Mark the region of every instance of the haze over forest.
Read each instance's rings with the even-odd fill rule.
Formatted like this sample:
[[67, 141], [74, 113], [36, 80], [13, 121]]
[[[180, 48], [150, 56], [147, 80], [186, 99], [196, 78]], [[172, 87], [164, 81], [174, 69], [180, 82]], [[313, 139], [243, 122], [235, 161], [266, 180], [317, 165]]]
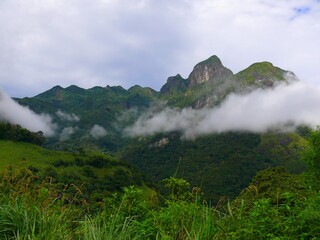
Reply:
[[[278, 83], [272, 88], [263, 89], [259, 88], [243, 93], [231, 93], [220, 105], [195, 109], [187, 107], [181, 109], [168, 107], [159, 112], [153, 112], [152, 108], [139, 112], [139, 116], [134, 124], [126, 127], [123, 131], [123, 135], [132, 137], [150, 135], [154, 133], [180, 131], [183, 133], [183, 138], [192, 139], [200, 135], [230, 131], [247, 131], [257, 133], [265, 132], [269, 130], [290, 131], [294, 131], [297, 126], [304, 125], [315, 128], [320, 121], [320, 111], [318, 107], [320, 103], [320, 88], [308, 84], [296, 78], [293, 73], [285, 75], [285, 81]], [[41, 131], [48, 137], [58, 134], [57, 127], [49, 113], [35, 113], [27, 107], [21, 106], [9, 97], [2, 89], [0, 103], [1, 119], [11, 122], [13, 124], [18, 124], [32, 131]], [[73, 127], [66, 128], [59, 134], [62, 141], [69, 138], [77, 129], [76, 123], [80, 121], [80, 117], [72, 112], [67, 113], [57, 109], [54, 115], [62, 120], [75, 123]], [[90, 131], [91, 136], [98, 138], [107, 136], [107, 132], [101, 125], [95, 124]], [[215, 97], [213, 92], [211, 97]], [[226, 85], [230, 84], [226, 81]], [[225, 84], [224, 88], [228, 88]]]
[[96, 240], [101, 239], [252, 239], [320, 239], [320, 126], [320, 46], [320, 0], [197, 0], [80, 0], [1, 0], [0, 9], [0, 239]]

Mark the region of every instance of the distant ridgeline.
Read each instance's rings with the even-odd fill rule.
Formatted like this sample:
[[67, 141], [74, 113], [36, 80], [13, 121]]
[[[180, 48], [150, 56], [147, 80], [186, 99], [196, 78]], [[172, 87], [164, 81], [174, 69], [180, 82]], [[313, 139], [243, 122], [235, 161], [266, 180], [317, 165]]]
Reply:
[[157, 114], [168, 108], [175, 109], [191, 108], [195, 109], [212, 108], [220, 105], [231, 93], [248, 93], [256, 89], [274, 88], [281, 83], [288, 83], [296, 79], [293, 73], [274, 66], [268, 62], [256, 63], [235, 74], [223, 65], [217, 56], [213, 56], [199, 63], [194, 67], [188, 78], [184, 78], [178, 74], [169, 78], [159, 92], [149, 88], [144, 88], [136, 85], [126, 90], [120, 86], [94, 87], [90, 89], [83, 89], [73, 85], [66, 88], [57, 86], [32, 98], [15, 99], [21, 104], [28, 107], [37, 113], [45, 113], [51, 115], [53, 121], [57, 126], [56, 135], [47, 139], [46, 146], [52, 149], [62, 149], [75, 150], [80, 148], [87, 149], [97, 149], [114, 154], [137, 168], [153, 181], [158, 182], [167, 177], [175, 175], [184, 178], [190, 182], [192, 186], [200, 186], [209, 198], [216, 200], [221, 196], [234, 197], [248, 184], [257, 171], [274, 166], [285, 166], [290, 172], [301, 172], [304, 167], [300, 160], [300, 150], [306, 146], [307, 142], [301, 133], [276, 133], [254, 134], [242, 132], [228, 132], [220, 134], [213, 133], [191, 141], [181, 140], [181, 132], [163, 133], [156, 133], [155, 135], [130, 138], [124, 134], [124, 129], [134, 124], [140, 116]]
[[[189, 108], [197, 109], [218, 106], [230, 93], [247, 93], [259, 88], [272, 88], [282, 82], [287, 83], [296, 77], [293, 73], [274, 66], [268, 62], [261, 62], [253, 64], [247, 68], [235, 74], [229, 69], [225, 67], [217, 56], [211, 56], [210, 58], [197, 64], [186, 79], [178, 75], [169, 77], [159, 92], [147, 87], [145, 88], [135, 85], [127, 90], [119, 86], [94, 87], [90, 89], [84, 89], [73, 85], [66, 88], [57, 86], [32, 98], [15, 99], [21, 104], [27, 106], [37, 113], [46, 113], [51, 115], [54, 121], [58, 126], [56, 135], [48, 139], [47, 146], [57, 149], [65, 149], [67, 144], [69, 148], [78, 147], [95, 146], [106, 151], [115, 153], [122, 149], [131, 140], [124, 135], [123, 131], [126, 127], [130, 126], [145, 112], [157, 113], [167, 108], [172, 108], [176, 109]], [[104, 134], [92, 134], [92, 128], [97, 125], [103, 128]], [[70, 116], [64, 118], [59, 112]], [[71, 116], [78, 116], [77, 121]]]
[[1, 122], [0, 123], [0, 139], [3, 140], [9, 140], [21, 142], [25, 142], [34, 144], [39, 145], [43, 145], [45, 141], [45, 137], [44, 137], [42, 132], [40, 131], [35, 133], [23, 128], [19, 125], [13, 125], [9, 123]]

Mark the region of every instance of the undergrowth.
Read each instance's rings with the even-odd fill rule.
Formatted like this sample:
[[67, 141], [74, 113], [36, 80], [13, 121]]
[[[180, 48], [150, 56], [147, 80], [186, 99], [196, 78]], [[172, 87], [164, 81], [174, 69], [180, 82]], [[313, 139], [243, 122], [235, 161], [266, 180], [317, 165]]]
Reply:
[[216, 204], [207, 203], [203, 196], [202, 190], [198, 187], [191, 188], [189, 183], [183, 179], [173, 177], [163, 180], [164, 185], [168, 188], [169, 195], [164, 197], [159, 196], [158, 201], [150, 201], [141, 188], [134, 186], [123, 187], [122, 191], [104, 198], [103, 202], [97, 205], [87, 201], [83, 192], [79, 187], [73, 184], [56, 183], [50, 178], [40, 178], [27, 168], [9, 167], [0, 172], [0, 239], [68, 239], [86, 240], [125, 239], [173, 239], [178, 240], [191, 239], [253, 239], [320, 239], [320, 188], [318, 184], [320, 177], [319, 173], [320, 145], [320, 130], [311, 135], [311, 145], [305, 152], [303, 156], [309, 166], [308, 170], [300, 175], [289, 174], [283, 167], [270, 168], [259, 172], [253, 179], [250, 185], [242, 191], [238, 197], [232, 201], [222, 200]]
[[[148, 201], [145, 197], [142, 190], [134, 186], [124, 187], [122, 193], [116, 193], [105, 199], [98, 212], [90, 210], [89, 204], [82, 199], [82, 193], [75, 188], [71, 191], [64, 191], [46, 181], [42, 182], [27, 169], [9, 168], [2, 172], [0, 188], [1, 192], [0, 205], [0, 239], [75, 239], [92, 240], [115, 239], [229, 239], [316, 239], [320, 238], [320, 195], [313, 190], [308, 190], [307, 186], [297, 185], [297, 190], [290, 185], [296, 181], [296, 177], [290, 175], [281, 168], [265, 170], [259, 173], [254, 180], [259, 179], [259, 184], [255, 181], [232, 202], [221, 203], [213, 206], [206, 202], [202, 197], [201, 188], [194, 188], [190, 191], [189, 185], [185, 180], [172, 177], [163, 181], [170, 190], [170, 195], [155, 204]], [[261, 180], [278, 182], [277, 186], [270, 186]], [[286, 188], [290, 187], [290, 191]]]

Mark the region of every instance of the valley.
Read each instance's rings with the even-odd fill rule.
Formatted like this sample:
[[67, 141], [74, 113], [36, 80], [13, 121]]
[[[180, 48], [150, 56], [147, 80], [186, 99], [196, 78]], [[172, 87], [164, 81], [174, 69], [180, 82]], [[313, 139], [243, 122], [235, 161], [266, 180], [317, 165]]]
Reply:
[[[205, 124], [228, 103], [235, 99], [261, 92], [271, 92], [279, 86], [289, 86], [298, 80], [292, 72], [280, 69], [267, 62], [256, 63], [235, 74], [223, 65], [217, 55], [197, 64], [186, 79], [179, 75], [170, 77], [159, 91], [135, 85], [127, 90], [119, 86], [95, 87], [87, 90], [74, 85], [65, 88], [58, 86], [33, 97], [13, 100], [39, 114], [49, 115], [56, 133], [48, 137], [41, 132], [31, 132], [19, 125], [0, 122], [0, 174], [1, 204], [5, 207], [0, 208], [0, 238], [21, 239], [15, 234], [21, 234], [22, 239], [229, 239], [258, 239], [267, 235], [273, 238], [282, 236], [289, 240], [304, 234], [306, 238], [319, 236], [314, 219], [319, 219], [318, 175], [319, 129], [315, 130], [304, 124], [296, 124], [289, 121], [281, 122], [278, 126], [272, 125], [262, 131], [237, 127], [211, 128]], [[241, 119], [220, 119], [220, 122], [241, 122]], [[246, 111], [235, 103], [235, 112]], [[15, 219], [23, 219], [24, 225], [20, 226]], [[252, 120], [255, 116], [245, 116]], [[54, 231], [59, 224], [58, 232]]]

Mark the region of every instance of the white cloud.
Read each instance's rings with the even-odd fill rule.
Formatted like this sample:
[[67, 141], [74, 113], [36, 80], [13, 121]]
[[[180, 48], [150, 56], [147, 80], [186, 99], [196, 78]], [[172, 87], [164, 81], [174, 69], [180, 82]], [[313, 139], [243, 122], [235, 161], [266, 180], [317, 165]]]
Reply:
[[90, 134], [93, 138], [98, 139], [103, 137], [108, 134], [107, 133], [107, 132], [102, 126], [95, 124], [90, 131]]
[[[0, 49], [2, 53], [0, 64], [0, 82], [5, 87], [20, 94], [32, 92], [36, 93], [58, 84], [63, 86], [74, 84], [84, 87], [91, 87], [95, 85], [115, 85], [120, 84], [128, 87], [138, 83], [142, 76], [155, 79], [160, 71], [166, 72], [166, 61], [163, 54], [171, 55], [182, 46], [183, 31], [175, 28], [179, 23], [167, 8], [166, 3], [155, 1], [135, 1], [119, 0], [115, 1], [85, 0], [80, 1], [72, 0], [68, 1], [56, 0], [54, 4], [47, 1], [22, 0], [10, 1], [4, 0], [0, 6], [0, 16], [1, 28]], [[14, 90], [10, 87], [13, 80], [15, 84]], [[127, 82], [129, 78], [136, 82]], [[147, 61], [140, 62], [143, 58]], [[170, 56], [175, 60], [175, 56]]]
[[142, 116], [138, 120], [132, 127], [126, 129], [126, 133], [132, 136], [148, 135], [160, 132], [164, 132], [181, 131], [186, 138], [193, 138], [202, 135], [230, 131], [248, 131], [260, 133], [271, 129], [275, 129], [285, 131], [292, 131], [297, 125], [304, 124], [314, 127], [320, 124], [320, 88], [311, 86], [301, 82], [296, 82], [289, 85], [282, 85], [278, 86], [274, 89], [258, 89], [247, 95], [242, 95], [232, 94], [218, 107], [211, 109], [206, 109], [196, 110], [188, 108], [189, 109], [176, 110], [168, 109], [152, 116]]
[[56, 113], [57, 116], [62, 120], [73, 122], [75, 121], [76, 122], [80, 121], [80, 120], [79, 116], [78, 116], [73, 113], [69, 114], [61, 111], [62, 110], [58, 110]]
[[70, 127], [65, 127], [67, 128], [63, 128], [60, 134], [60, 141], [64, 141], [70, 139], [71, 135], [75, 133], [77, 129], [78, 128]]
[[196, 63], [214, 54], [220, 56], [225, 65], [235, 72], [241, 70], [254, 62], [269, 61], [280, 67], [294, 71], [299, 77], [309, 82], [318, 83], [320, 59], [319, 39], [320, 35], [320, 2], [312, 0], [270, 0], [266, 1], [246, 0], [241, 1], [231, 0], [169, 0], [139, 0], [135, 1], [125, 0], [50, 0], [46, 1], [30, 0], [2, 0], [0, 4], [0, 84], [12, 96], [20, 96], [33, 95], [57, 85], [66, 86], [73, 84], [86, 88], [96, 85], [122, 85], [126, 87], [138, 84], [159, 89], [169, 75], [181, 74], [186, 78]]
[[50, 136], [54, 135], [54, 132], [56, 128], [56, 125], [52, 123], [51, 116], [44, 114], [37, 114], [32, 111], [27, 107], [21, 106], [0, 89], [0, 120], [8, 121], [13, 124], [18, 124], [23, 127], [31, 131], [37, 132], [38, 131], [42, 131], [46, 136]]
[[[272, 62], [276, 65], [293, 71], [302, 79], [306, 81], [315, 83], [320, 81], [315, 77], [319, 75], [318, 67], [320, 63], [320, 59], [315, 56], [320, 55], [320, 49], [316, 40], [320, 35], [320, 4], [312, 0], [260, 1], [249, 0], [239, 1], [226, 0], [228, 1], [194, 1], [191, 18], [196, 22], [191, 25], [194, 29], [196, 36], [193, 40], [195, 45], [194, 58], [200, 60], [205, 58], [212, 52], [222, 57], [224, 63], [236, 72], [243, 69], [252, 63], [266, 60]], [[295, 9], [309, 5], [311, 11], [307, 14], [297, 16]]]

